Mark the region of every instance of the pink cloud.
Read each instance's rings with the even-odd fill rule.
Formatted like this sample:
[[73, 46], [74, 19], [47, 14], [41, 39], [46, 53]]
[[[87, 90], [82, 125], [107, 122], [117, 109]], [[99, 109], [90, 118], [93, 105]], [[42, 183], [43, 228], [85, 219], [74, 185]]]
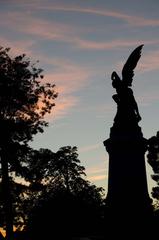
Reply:
[[[110, 49], [137, 45], [145, 43], [146, 44], [152, 44], [159, 43], [159, 41], [152, 40], [148, 41], [128, 40], [118, 39], [105, 42], [98, 42], [86, 40], [79, 36], [79, 29], [75, 28], [74, 26], [70, 24], [60, 23], [53, 21], [46, 20], [35, 17], [32, 14], [28, 13], [25, 15], [19, 12], [11, 12], [5, 15], [0, 16], [1, 20], [5, 18], [5, 21], [0, 21], [0, 25], [10, 28], [14, 29], [17, 31], [40, 38], [41, 39], [57, 41], [62, 41], [67, 43], [71, 43], [73, 47], [84, 49], [97, 50]], [[50, 6], [49, 8], [46, 6], [41, 6], [41, 8], [52, 10], [72, 11], [76, 11], [96, 14], [121, 18], [131, 20], [133, 24], [135, 21], [143, 24], [149, 24], [156, 20], [150, 20], [142, 19], [140, 20], [136, 17], [127, 16], [127, 15], [116, 12], [101, 10], [91, 9], [75, 8]], [[153, 24], [157, 24], [159, 20], [157, 21]], [[84, 28], [81, 30], [84, 31]]]
[[108, 161], [106, 160], [105, 155], [102, 160], [103, 161], [97, 164], [99, 165], [92, 166], [87, 168], [87, 174], [90, 175], [95, 175], [101, 173], [107, 173], [108, 170], [107, 165]]
[[45, 120], [49, 121], [56, 120], [60, 118], [63, 118], [70, 113], [70, 110], [78, 104], [78, 100], [77, 98], [72, 96], [68, 96], [68, 97], [63, 98], [58, 101], [58, 98], [55, 102], [55, 106], [52, 111], [51, 113], [46, 115]]
[[146, 72], [155, 70], [159, 69], [159, 50], [155, 50], [157, 51], [152, 51], [145, 54], [143, 54], [143, 58], [140, 64], [140, 71], [142, 72]]
[[87, 170], [87, 174], [91, 175], [94, 174], [92, 175], [104, 172], [106, 172], [106, 168], [103, 164], [103, 167], [99, 166], [101, 167], [97, 166], [99, 167], [92, 167]]
[[76, 67], [78, 68], [73, 69], [70, 71], [69, 71], [62, 69], [58, 72], [54, 72], [45, 76], [46, 80], [50, 82], [53, 81], [56, 85], [57, 92], [58, 92], [63, 95], [69, 94], [76, 91], [80, 90], [80, 89], [88, 84], [88, 79], [90, 75], [90, 73], [83, 69], [79, 67], [80, 68]]
[[113, 40], [105, 42], [98, 42], [79, 39], [77, 39], [73, 42], [75, 43], [77, 47], [85, 49], [96, 50], [106, 50], [118, 48], [122, 47], [137, 46], [141, 44], [147, 44], [147, 45], [159, 43], [159, 40], [153, 40], [147, 41], [143, 40], [125, 40], [121, 39]]
[[142, 96], [139, 96], [138, 99], [140, 101], [140, 105], [146, 107], [151, 106], [149, 105], [154, 104], [154, 102], [157, 102], [158, 104], [159, 98], [158, 89], [149, 90], [151, 89], [144, 91], [142, 94]]
[[[45, 73], [44, 72], [45, 78], [44, 76], [44, 81], [48, 82], [52, 82], [56, 84], [56, 88], [57, 92], [59, 92], [60, 95], [65, 96], [73, 93], [74, 92], [78, 91], [89, 84], [89, 77], [91, 76], [92, 72], [88, 69], [77, 64], [73, 63], [70, 61], [62, 59], [50, 59], [50, 65], [51, 63], [54, 67], [55, 68], [53, 72], [50, 73], [45, 75]], [[48, 63], [49, 61], [49, 59], [45, 59], [47, 60]]]
[[[32, 16], [31, 12], [26, 12], [25, 16], [23, 13], [17, 12], [8, 12], [10, 13], [5, 13], [5, 16], [1, 15], [0, 17], [1, 21], [0, 20], [0, 25], [9, 28], [11, 28], [17, 31], [37, 37], [41, 37], [42, 39], [53, 40], [59, 40], [63, 41], [63, 40], [67, 41], [70, 37], [70, 34], [74, 33], [75, 28], [74, 28], [70, 25], [64, 23], [60, 23], [53, 21], [51, 21]], [[3, 20], [5, 17], [5, 21]]]
[[25, 53], [26, 54], [29, 56], [33, 55], [32, 54], [32, 50], [31, 49], [32, 47], [35, 43], [35, 41], [30, 39], [31, 40], [10, 40], [7, 38], [0, 36], [0, 46], [8, 48], [8, 47], [12, 49], [10, 51], [13, 56], [14, 56]]
[[93, 144], [95, 145], [91, 145], [79, 148], [79, 151], [80, 153], [87, 152], [98, 149], [101, 145], [102, 144]]
[[58, 11], [56, 10], [63, 11], [73, 12], [86, 13], [93, 14], [101, 16], [111, 17], [115, 18], [120, 19], [132, 25], [140, 27], [145, 26], [159, 26], [159, 19], [149, 19], [141, 17], [135, 16], [133, 16], [120, 12], [109, 10], [98, 9], [88, 8], [65, 6], [58, 6], [49, 4], [51, 5], [47, 6], [42, 5], [38, 6], [38, 8], [47, 10], [51, 10]]
[[[5, 18], [5, 21], [0, 21], [0, 25], [10, 28], [14, 29], [23, 33], [32, 35], [36, 37], [40, 37], [43, 39], [52, 40], [56, 40], [71, 43], [76, 47], [86, 49], [102, 50], [103, 49], [110, 49], [118, 47], [129, 46], [135, 45], [144, 43], [143, 41], [131, 40], [126, 41], [121, 39], [108, 42], [96, 42], [82, 39], [81, 37], [78, 37], [79, 33], [79, 28], [77, 32], [77, 30], [74, 26], [70, 24], [60, 23], [53, 21], [46, 20], [35, 17], [29, 13], [24, 14], [19, 12], [10, 12], [7, 14], [5, 13], [6, 16], [1, 15], [0, 18], [3, 19]], [[91, 9], [75, 8], [69, 7], [47, 6], [38, 6], [38, 8], [46, 9], [51, 10], [74, 11], [86, 13], [90, 13], [107, 16], [112, 17], [120, 18], [125, 20], [132, 24], [136, 24], [145, 26], [146, 25], [159, 25], [159, 20], [150, 20], [142, 18], [139, 18], [135, 16], [130, 16], [117, 12], [110, 11], [104, 10]], [[149, 44], [153, 44], [154, 41], [145, 41]]]
[[100, 175], [88, 177], [89, 181], [94, 181], [92, 182], [97, 181], [104, 180], [105, 179], [106, 181], [107, 176], [105, 174], [101, 174], [103, 175]]
[[55, 101], [56, 106], [54, 108], [51, 114], [48, 115], [48, 117], [51, 121], [51, 118], [60, 118], [64, 117], [69, 113], [71, 109], [79, 104], [79, 99], [77, 96], [73, 96], [73, 93], [79, 91], [84, 87], [86, 87], [89, 83], [88, 79], [92, 73], [86, 68], [81, 67], [81, 66], [71, 62], [67, 60], [61, 59], [58, 60], [46, 58], [43, 60], [48, 62], [46, 63], [53, 64], [55, 68], [55, 70], [54, 71], [50, 73], [45, 75], [45, 72], [44, 75], [44, 82], [48, 82], [56, 84], [56, 90], [59, 94], [58, 98]]
[[108, 178], [108, 167], [105, 161], [100, 164], [97, 165], [99, 166], [88, 167], [86, 170], [86, 172], [88, 180], [96, 182], [95, 181], [103, 180]]

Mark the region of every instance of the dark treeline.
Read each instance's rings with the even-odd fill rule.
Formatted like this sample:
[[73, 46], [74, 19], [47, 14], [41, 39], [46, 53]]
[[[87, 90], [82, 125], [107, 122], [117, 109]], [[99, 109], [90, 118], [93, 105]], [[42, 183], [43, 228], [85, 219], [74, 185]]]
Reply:
[[94, 234], [96, 235], [102, 232], [103, 221], [104, 201], [102, 197], [104, 193], [103, 189], [95, 186], [85, 179], [85, 168], [80, 163], [78, 156], [76, 147], [66, 146], [61, 148], [55, 153], [47, 149], [41, 149], [37, 150], [29, 149], [27, 155], [25, 155], [26, 159], [23, 169], [26, 183], [19, 183], [12, 179], [11, 186], [12, 201], [14, 212], [14, 224], [17, 228], [17, 230], [23, 229], [23, 232], [15, 233], [20, 235], [26, 232], [26, 239], [43, 239], [52, 236], [53, 240], [55, 236], [61, 238], [77, 236], [82, 236]]
[[[37, 180], [32, 184], [35, 194], [31, 193], [34, 208], [32, 208], [28, 217], [28, 229], [31, 234], [31, 239], [43, 239], [52, 236], [53, 240], [56, 235], [59, 239], [66, 238], [70, 239], [74, 236], [85, 236], [93, 234], [98, 234], [102, 230], [103, 212], [104, 202], [102, 197], [103, 189], [99, 188], [92, 184], [84, 178], [85, 174], [83, 165], [82, 167], [79, 160], [76, 147], [65, 146], [61, 148], [54, 154], [47, 150], [43, 149], [40, 149], [41, 159], [45, 159], [45, 163], [40, 166], [40, 163], [37, 170], [35, 165], [33, 168], [33, 174], [36, 179], [35, 172], [37, 173]], [[40, 177], [39, 175], [39, 168], [43, 169]]]
[[[8, 240], [67, 239], [77, 239], [77, 237], [87, 236], [93, 239], [104, 239], [104, 235], [107, 235], [107, 211], [104, 194], [104, 189], [96, 186], [87, 180], [84, 166], [82, 166], [78, 157], [77, 147], [73, 146], [63, 146], [56, 152], [42, 148], [38, 150], [32, 149], [29, 144], [37, 133], [43, 133], [44, 129], [49, 124], [45, 119], [45, 115], [51, 112], [55, 105], [55, 100], [58, 95], [55, 90], [55, 85], [43, 81], [42, 69], [36, 67], [36, 63], [32, 63], [24, 54], [14, 57], [9, 54], [10, 49], [1, 47], [0, 50], [0, 131], [1, 135], [0, 140], [0, 175], [1, 179], [0, 186], [0, 227], [6, 230], [6, 239]], [[159, 218], [159, 212], [158, 208], [159, 194], [159, 133], [148, 140], [148, 151], [147, 158], [154, 171], [153, 179], [157, 182], [157, 186], [152, 189], [152, 197], [156, 199], [154, 207], [154, 225], [152, 231], [158, 226]], [[12, 232], [15, 225], [16, 231]], [[1, 235], [0, 239], [4, 239]]]

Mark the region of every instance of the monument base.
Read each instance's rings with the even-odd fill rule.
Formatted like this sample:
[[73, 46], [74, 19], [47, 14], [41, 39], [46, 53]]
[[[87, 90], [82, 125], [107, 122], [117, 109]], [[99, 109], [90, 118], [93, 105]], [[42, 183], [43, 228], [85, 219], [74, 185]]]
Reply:
[[[121, 237], [128, 238], [132, 236], [127, 236], [126, 229], [130, 233], [140, 232], [142, 233], [146, 227], [150, 226], [150, 219], [152, 215], [151, 199], [150, 198], [148, 192], [146, 173], [145, 162], [145, 152], [147, 149], [147, 140], [143, 137], [141, 129], [139, 126], [129, 127], [124, 126], [119, 128], [119, 127], [114, 125], [111, 129], [110, 138], [104, 141], [104, 145], [109, 155], [109, 170], [108, 187], [108, 191], [106, 199], [106, 218], [109, 228], [116, 227], [113, 229], [119, 230]], [[144, 226], [144, 229], [141, 228]]]

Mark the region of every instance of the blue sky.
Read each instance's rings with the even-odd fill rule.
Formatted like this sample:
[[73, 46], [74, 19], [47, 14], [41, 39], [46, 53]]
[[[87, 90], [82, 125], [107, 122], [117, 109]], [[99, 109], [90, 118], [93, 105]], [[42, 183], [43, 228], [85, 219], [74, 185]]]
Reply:
[[[34, 61], [39, 60], [39, 66], [44, 69], [44, 81], [55, 83], [59, 96], [56, 102], [56, 106], [50, 115], [45, 117], [50, 123], [49, 128], [46, 128], [44, 134], [38, 134], [34, 139], [32, 146], [36, 148], [48, 148], [56, 151], [63, 146], [69, 145], [78, 147], [79, 159], [86, 168], [87, 178], [97, 185], [102, 186], [107, 190], [108, 169], [108, 156], [103, 145], [103, 141], [109, 137], [110, 128], [113, 123], [113, 119], [116, 112], [116, 106], [112, 99], [114, 92], [112, 87], [110, 78], [112, 71], [116, 70], [120, 76], [123, 65], [134, 48], [143, 43], [144, 45], [142, 56], [135, 70], [133, 85], [134, 94], [137, 101], [142, 119], [140, 125], [143, 131], [144, 137], [148, 138], [155, 134], [159, 127], [159, 32], [159, 0], [153, 0], [134, 1], [124, 0], [113, 0], [109, 1], [105, 0], [88, 0], [84, 1], [70, 0], [57, 1], [51, 0], [20, 0], [0, 0], [0, 45], [7, 47], [11, 47], [13, 55], [18, 54], [25, 53]], [[147, 166], [149, 188], [153, 183], [150, 178], [151, 168]]]

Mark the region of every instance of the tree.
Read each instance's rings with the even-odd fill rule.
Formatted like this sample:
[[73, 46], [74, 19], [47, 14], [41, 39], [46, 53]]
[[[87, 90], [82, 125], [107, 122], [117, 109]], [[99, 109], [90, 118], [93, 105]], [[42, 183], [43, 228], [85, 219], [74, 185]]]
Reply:
[[152, 190], [152, 197], [156, 199], [159, 203], [159, 132], [157, 132], [156, 136], [151, 137], [148, 141], [148, 155], [147, 153], [148, 162], [152, 168], [154, 173], [151, 177], [157, 184], [157, 186], [153, 187]]
[[154, 173], [152, 176], [152, 178], [155, 182], [156, 180], [157, 186], [155, 187], [153, 187], [152, 191], [152, 195], [155, 199], [159, 200], [159, 132], [157, 132], [156, 136], [151, 137], [148, 141], [148, 155], [147, 153], [148, 162], [152, 168]]
[[51, 194], [51, 195], [60, 190], [65, 191], [69, 193], [78, 191], [83, 188], [81, 187], [86, 185], [86, 181], [81, 178], [86, 175], [84, 171], [86, 169], [80, 165], [80, 161], [78, 158], [77, 147], [66, 146], [62, 147], [55, 153], [48, 149], [44, 149], [42, 148], [38, 150], [31, 149], [28, 151], [25, 163], [25, 166], [23, 170], [25, 173], [25, 179], [29, 184], [28, 188], [22, 189], [26, 190], [25, 192], [25, 198], [18, 202], [23, 202], [23, 205], [25, 205], [23, 214], [25, 217], [23, 224], [26, 225], [25, 220], [27, 220], [28, 216], [32, 211], [32, 209], [37, 203], [41, 197], [46, 198]]
[[[21, 195], [21, 199], [17, 204], [21, 210], [21, 211], [23, 215], [22, 219], [23, 223], [23, 226], [26, 226], [28, 221], [28, 217], [37, 203], [37, 202], [40, 197], [46, 190], [49, 187], [51, 180], [52, 182], [55, 176], [54, 172], [51, 167], [51, 163], [54, 159], [54, 157], [55, 153], [48, 149], [42, 149], [42, 148], [38, 150], [32, 149], [31, 148], [29, 152], [28, 153], [26, 158], [24, 170], [25, 174], [24, 173], [25, 180], [28, 184], [28, 187], [21, 189], [24, 190], [20, 193]], [[19, 221], [20, 216], [21, 215], [17, 214], [17, 218]], [[24, 198], [22, 197], [25, 196]]]
[[[39, 151], [35, 151], [32, 155], [34, 160], [28, 161], [29, 165], [31, 179], [33, 180], [35, 188], [31, 193], [34, 197], [34, 201], [30, 204], [31, 208], [27, 213], [28, 215], [28, 223], [26, 228], [30, 233], [29, 239], [42, 239], [57, 235], [59, 239], [80, 235], [90, 234], [98, 232], [101, 227], [103, 219], [103, 207], [104, 203], [103, 198], [103, 189], [99, 188], [92, 184], [84, 178], [85, 174], [85, 168], [81, 166], [80, 161], [78, 158], [77, 147], [66, 146], [61, 148], [55, 153], [54, 153], [47, 149], [40, 149]], [[38, 167], [34, 167], [37, 163]], [[42, 169], [42, 171], [38, 171]]]
[[154, 238], [156, 236], [158, 227], [159, 219], [159, 130], [154, 137], [153, 135], [148, 141], [148, 152], [147, 156], [148, 162], [152, 168], [154, 174], [151, 175], [152, 179], [156, 182], [156, 186], [153, 187], [151, 193], [154, 200], [155, 200], [153, 205], [154, 209], [153, 214], [153, 219], [151, 219], [152, 225], [151, 223], [150, 229], [152, 229], [152, 234], [154, 234]]
[[67, 191], [71, 191], [72, 190], [72, 186], [78, 178], [82, 178], [81, 177], [86, 175], [84, 171], [85, 169], [84, 167], [80, 165], [80, 161], [78, 158], [77, 147], [65, 146], [66, 147], [62, 147], [56, 152], [55, 157], [55, 159], [52, 166], [53, 170], [55, 171], [57, 176], [59, 176], [67, 190]]
[[[57, 230], [59, 226], [57, 226], [57, 217], [60, 222], [59, 215], [64, 219], [65, 217], [68, 221], [72, 221], [71, 218], [76, 219], [74, 229], [75, 234], [79, 231], [78, 224], [82, 220], [82, 223], [80, 233], [83, 231], [89, 230], [87, 224], [88, 221], [97, 226], [93, 230], [98, 229], [97, 225], [102, 221], [103, 207], [103, 200], [102, 196], [103, 190], [102, 188], [98, 188], [85, 179], [85, 168], [81, 166], [80, 161], [78, 158], [77, 147], [66, 146], [61, 148], [55, 153], [48, 149], [42, 149], [37, 150], [29, 148], [23, 156], [23, 165], [22, 169], [23, 175], [27, 184], [18, 183], [14, 181], [10, 182], [12, 191], [11, 191], [14, 214], [14, 224], [19, 230], [23, 226], [23, 230], [30, 230], [37, 238], [37, 230], [41, 224], [45, 225], [50, 223], [45, 219], [43, 223], [44, 212], [48, 214], [53, 214], [52, 224], [56, 225], [56, 229]], [[42, 236], [41, 234], [38, 239]], [[83, 220], [83, 216], [85, 220]]]
[[14, 168], [16, 175], [16, 169], [18, 169], [18, 173], [20, 173], [19, 169], [21, 164], [22, 158], [16, 158], [18, 150], [27, 147], [27, 142], [33, 139], [33, 136], [39, 132], [43, 132], [44, 127], [49, 124], [44, 119], [45, 113], [50, 113], [55, 104], [54, 101], [57, 96], [57, 94], [54, 89], [55, 85], [53, 84], [40, 82], [43, 78], [42, 69], [36, 67], [36, 63], [31, 63], [30, 59], [24, 54], [14, 57], [9, 54], [10, 49], [6, 48], [0, 47], [0, 131], [1, 135], [0, 142], [0, 152], [2, 184], [3, 200], [4, 208], [6, 219], [6, 240], [13, 240], [13, 225], [12, 206], [9, 181], [9, 169]]
[[69, 193], [63, 188], [57, 188], [47, 192], [39, 198], [37, 204], [33, 208], [30, 215], [27, 228], [29, 235], [29, 239], [45, 239], [49, 238], [56, 239], [73, 239], [70, 237], [84, 236], [96, 234], [101, 233], [103, 220], [103, 202], [102, 195], [98, 188], [87, 182], [86, 190], [81, 189], [81, 193]]

